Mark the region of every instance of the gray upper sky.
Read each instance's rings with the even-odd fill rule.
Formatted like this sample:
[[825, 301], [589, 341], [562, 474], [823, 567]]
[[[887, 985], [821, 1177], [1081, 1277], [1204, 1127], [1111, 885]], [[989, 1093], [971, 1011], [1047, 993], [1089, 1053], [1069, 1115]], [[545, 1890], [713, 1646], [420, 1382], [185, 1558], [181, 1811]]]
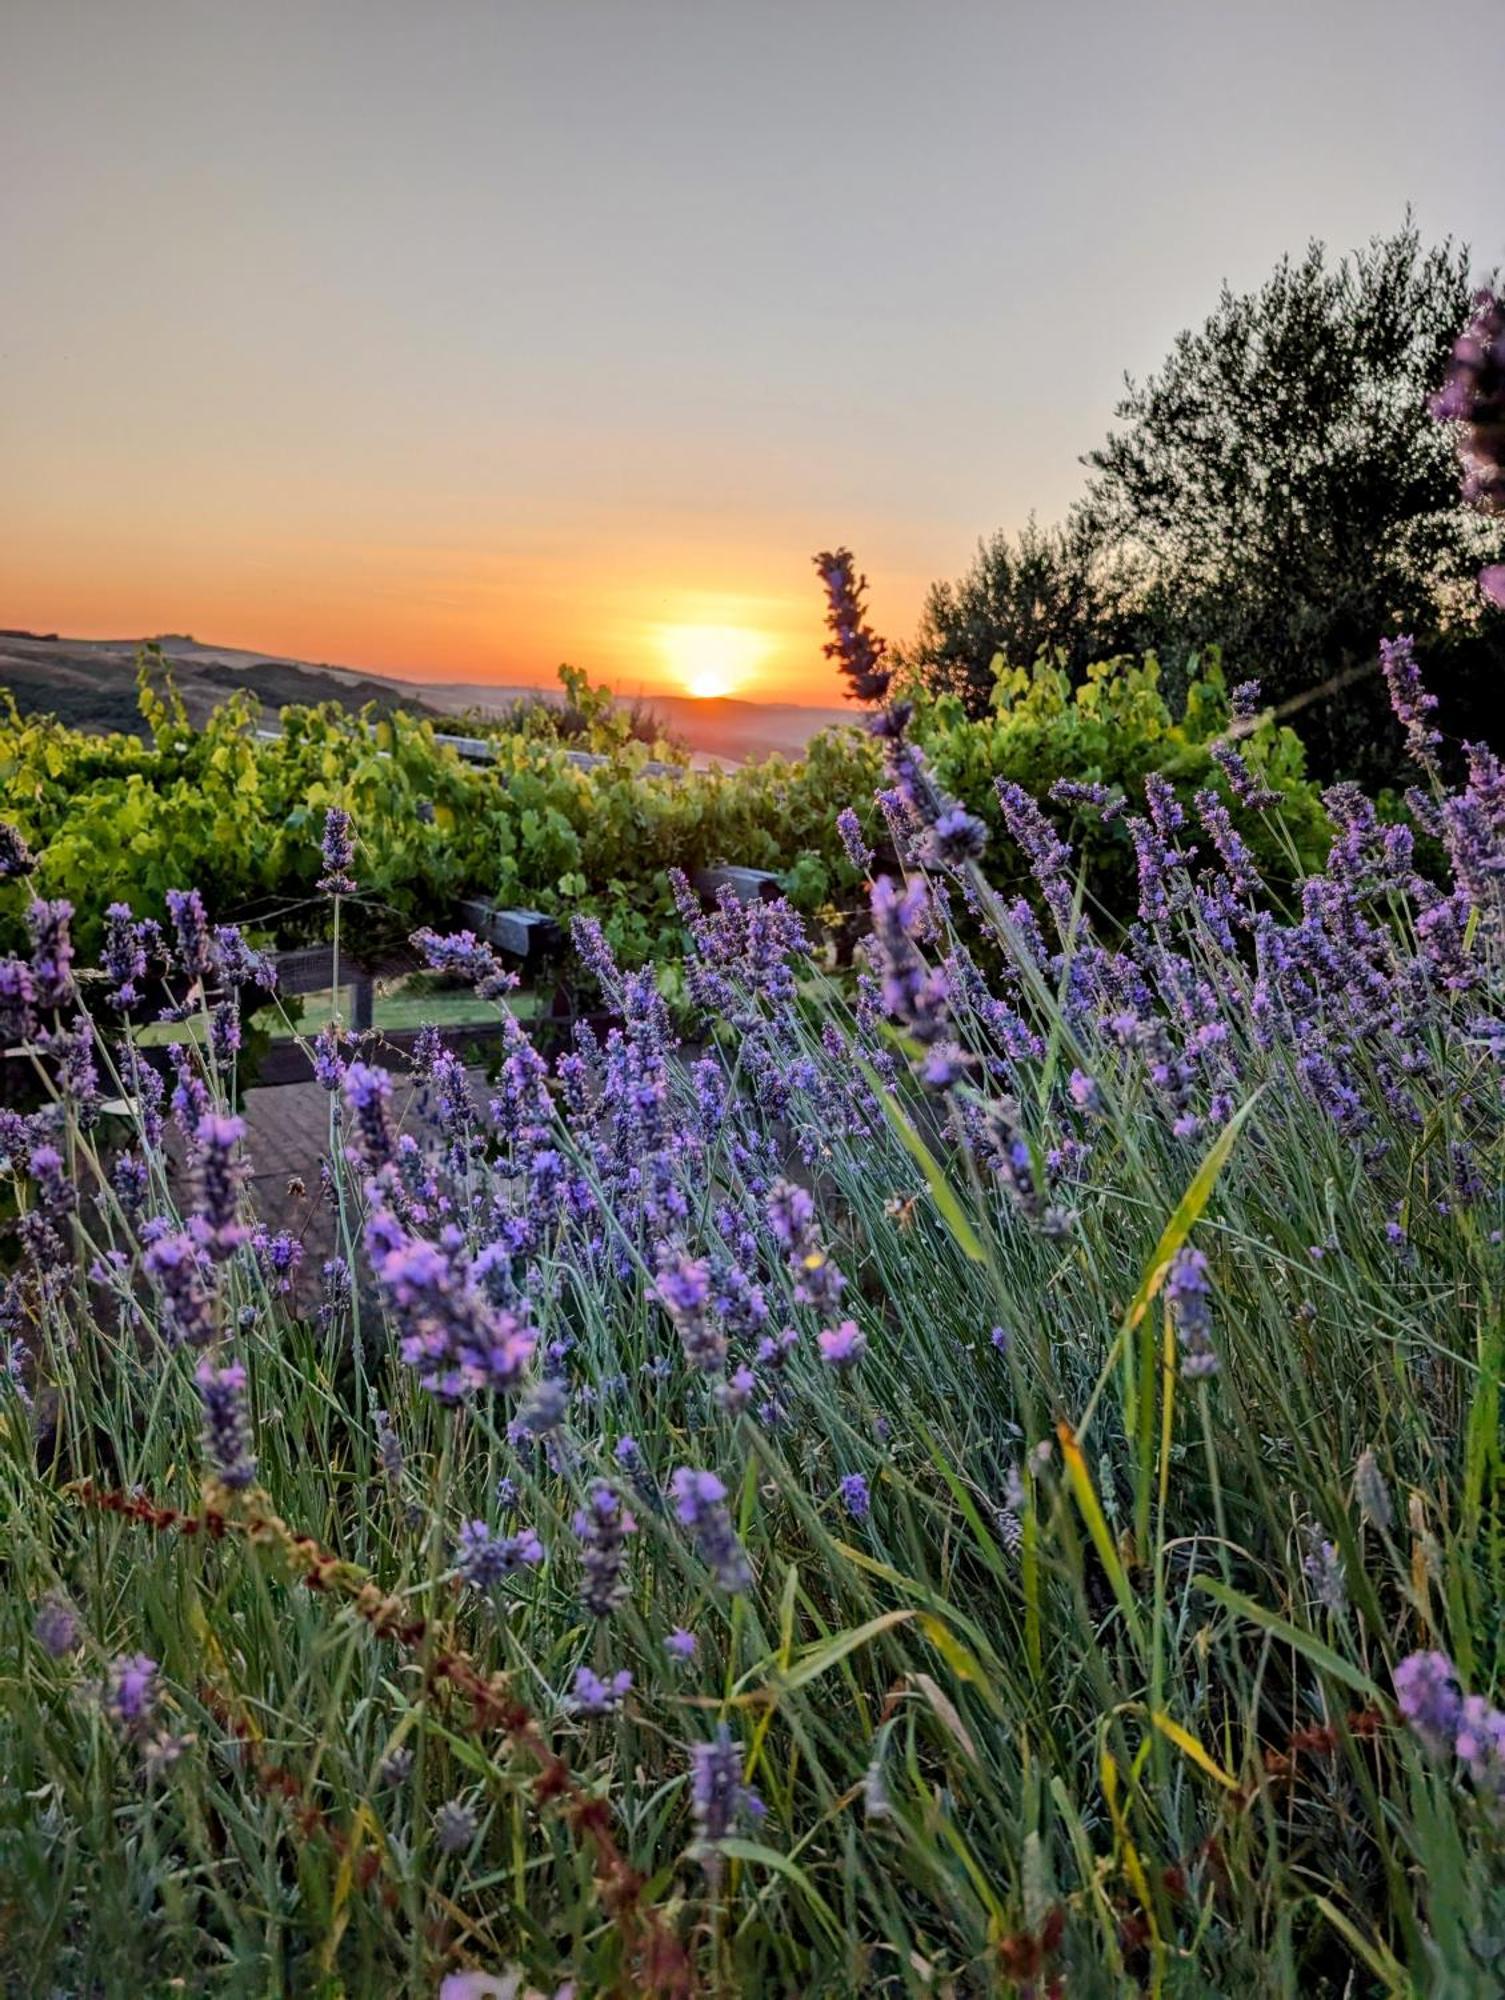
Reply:
[[634, 686], [686, 678], [684, 626], [763, 692], [824, 696], [810, 552], [845, 539], [873, 577], [877, 620], [902, 634], [930, 577], [963, 567], [980, 532], [1062, 512], [1081, 489], [1080, 455], [1104, 435], [1122, 373], [1152, 369], [1177, 331], [1315, 235], [1344, 248], [1397, 225], [1409, 200], [1425, 235], [1466, 237], [1482, 267], [1505, 256], [1505, 20], [1496, 4], [1126, 4], [695, 4], [637, 0], [7, 0], [0, 12], [0, 451], [0, 620], [99, 634], [161, 629], [451, 677], [537, 678], [563, 656]]

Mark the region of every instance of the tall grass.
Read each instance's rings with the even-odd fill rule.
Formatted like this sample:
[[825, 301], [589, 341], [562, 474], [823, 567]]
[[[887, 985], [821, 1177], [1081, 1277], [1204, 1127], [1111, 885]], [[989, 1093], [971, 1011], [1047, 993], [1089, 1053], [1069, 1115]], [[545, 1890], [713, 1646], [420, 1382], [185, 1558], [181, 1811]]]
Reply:
[[[1272, 911], [1218, 859], [1167, 864], [1172, 893], [1117, 945], [1095, 941], [1066, 863], [1037, 856], [1059, 943], [893, 807], [914, 893], [897, 918], [879, 895], [875, 974], [844, 991], [811, 966], [788, 912], [728, 905], [691, 925], [688, 1038], [679, 1040], [650, 978], [618, 973], [587, 926], [582, 938], [623, 1024], [547, 1078], [515, 1026], [499, 1075], [478, 1095], [431, 1046], [409, 1132], [394, 1136], [364, 1051], [324, 1044], [335, 1116], [327, 1188], [349, 1283], [307, 1267], [283, 1294], [268, 1244], [220, 1242], [206, 1104], [228, 1108], [229, 1055], [187, 1049], [176, 1135], [153, 1132], [149, 1086], [99, 987], [63, 977], [25, 1026], [44, 1108], [3, 1135], [23, 1221], [5, 1312], [13, 1365], [0, 1390], [0, 1966], [13, 1992], [424, 1993], [470, 1969], [582, 1993], [1494, 1994], [1505, 1980], [1499, 1787], [1397, 1714], [1394, 1667], [1419, 1650], [1446, 1652], [1463, 1688], [1486, 1698], [1500, 1682], [1501, 820], [1497, 771], [1479, 763], [1465, 795], [1489, 867], [1433, 886], [1343, 797], [1332, 868], [1296, 911]], [[198, 1364], [245, 1365], [255, 1480], [241, 1486], [223, 1428], [205, 1442]], [[595, 1552], [611, 1603], [584, 1604], [581, 1515], [604, 1480], [635, 1523]], [[150, 1242], [183, 1229], [200, 1297], [172, 1322]], [[98, 1093], [56, 1036], [85, 1010], [97, 1015]], [[727, 1514], [687, 1520], [683, 1469], [716, 1474]], [[145, 1653], [157, 1691], [135, 1714], [111, 1662]], [[535, 1344], [521, 1384], [492, 1392], [506, 1333]], [[195, 975], [211, 1012], [234, 958], [211, 944]], [[481, 1352], [450, 1401], [421, 1386], [435, 1367]], [[142, 1166], [143, 1200], [111, 1165], [123, 1149]]]

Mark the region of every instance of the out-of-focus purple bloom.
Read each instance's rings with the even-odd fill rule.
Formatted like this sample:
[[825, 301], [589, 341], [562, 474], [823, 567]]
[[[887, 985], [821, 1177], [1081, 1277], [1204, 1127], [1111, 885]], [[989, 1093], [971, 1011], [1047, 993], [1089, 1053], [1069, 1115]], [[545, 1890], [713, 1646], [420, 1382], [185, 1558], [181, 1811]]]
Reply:
[[599, 1619], [608, 1616], [626, 1600], [626, 1542], [637, 1530], [637, 1522], [613, 1487], [604, 1480], [592, 1484], [584, 1505], [574, 1514], [572, 1526], [581, 1545], [584, 1576], [582, 1603], [589, 1614]]
[[686, 1467], [678, 1469], [670, 1480], [677, 1520], [692, 1534], [700, 1554], [724, 1591], [735, 1595], [750, 1589], [753, 1579], [748, 1557], [736, 1534], [726, 1504], [726, 1486], [713, 1472]]
[[203, 1438], [205, 1457], [216, 1478], [230, 1490], [241, 1490], [254, 1484], [257, 1466], [246, 1403], [247, 1374], [243, 1365], [234, 1362], [218, 1367], [207, 1356], [198, 1366], [195, 1376], [203, 1408]]
[[1317, 1602], [1333, 1616], [1340, 1616], [1347, 1605], [1346, 1574], [1344, 1566], [1334, 1544], [1322, 1536], [1320, 1530], [1313, 1525], [1306, 1533], [1306, 1551], [1302, 1560], [1302, 1568]]
[[566, 1705], [571, 1713], [583, 1718], [599, 1718], [617, 1713], [631, 1689], [634, 1677], [630, 1671], [621, 1670], [603, 1680], [589, 1666], [580, 1666], [575, 1676], [572, 1693]]
[[874, 633], [866, 621], [864, 603], [868, 580], [857, 575], [851, 552], [844, 548], [818, 555], [813, 559], [827, 596], [827, 626], [833, 637], [823, 647], [825, 655], [836, 662], [847, 683], [848, 698], [864, 703], [880, 702], [887, 694], [893, 674], [883, 663], [887, 644]]
[[0, 881], [14, 880], [35, 871], [36, 861], [19, 829], [8, 822], [0, 821]]
[[1463, 494], [1468, 502], [1490, 512], [1505, 510], [1505, 303], [1487, 288], [1475, 295], [1473, 317], [1455, 344], [1444, 385], [1431, 402], [1432, 414], [1439, 420], [1460, 424], [1459, 454], [1464, 473]]
[[479, 1830], [479, 1821], [473, 1808], [463, 1800], [454, 1799], [443, 1802], [437, 1809], [434, 1816], [434, 1831], [437, 1844], [444, 1855], [455, 1857], [468, 1852]]
[[74, 954], [70, 933], [73, 905], [65, 899], [36, 899], [29, 906], [26, 920], [31, 942], [30, 977], [35, 1004], [43, 1009], [68, 1005], [74, 994], [72, 967]]
[[357, 1153], [361, 1164], [368, 1173], [375, 1174], [393, 1159], [396, 1143], [390, 1115], [391, 1081], [386, 1069], [356, 1061], [346, 1068], [342, 1086], [345, 1105], [355, 1119]]
[[816, 1337], [822, 1360], [834, 1371], [843, 1372], [855, 1366], [867, 1351], [866, 1337], [853, 1320], [848, 1319], [841, 1322], [837, 1327], [820, 1331]]
[[138, 1740], [152, 1724], [159, 1698], [157, 1662], [142, 1652], [132, 1655], [119, 1655], [111, 1661], [107, 1669], [104, 1698], [105, 1711], [122, 1735]]
[[546, 1554], [534, 1529], [526, 1528], [512, 1534], [498, 1535], [478, 1518], [467, 1523], [460, 1530], [456, 1547], [456, 1566], [461, 1578], [478, 1590], [488, 1590], [524, 1569], [541, 1565]]
[[1487, 565], [1481, 570], [1478, 577], [1479, 588], [1487, 600], [1498, 609], [1505, 610], [1505, 563]]
[[675, 1627], [664, 1639], [664, 1648], [670, 1659], [677, 1665], [687, 1665], [695, 1659], [698, 1648], [698, 1640], [695, 1634], [682, 1627]]
[[70, 1603], [59, 1592], [49, 1592], [38, 1605], [33, 1628], [38, 1643], [51, 1659], [60, 1660], [77, 1649], [82, 1640], [77, 1617]]
[[690, 1796], [695, 1833], [695, 1852], [709, 1873], [715, 1876], [722, 1864], [721, 1846], [742, 1819], [762, 1817], [762, 1803], [742, 1782], [742, 1753], [725, 1724], [721, 1724], [713, 1740], [692, 1745]]
[[198, 1122], [194, 1134], [193, 1164], [195, 1207], [187, 1225], [196, 1242], [213, 1261], [225, 1261], [251, 1237], [251, 1228], [238, 1220], [239, 1197], [247, 1169], [237, 1150], [247, 1131], [242, 1118], [208, 1111]]
[[1455, 1753], [1465, 1768], [1477, 1795], [1496, 1813], [1505, 1805], [1505, 1715], [1480, 1695], [1467, 1695], [1462, 1702], [1455, 1738]]
[[1188, 1379], [1205, 1378], [1217, 1372], [1219, 1361], [1211, 1339], [1210, 1285], [1206, 1258], [1193, 1246], [1184, 1246], [1175, 1255], [1165, 1282], [1166, 1295], [1182, 1353], [1181, 1373]]
[[323, 873], [316, 886], [326, 894], [336, 896], [353, 895], [357, 886], [350, 873], [354, 857], [353, 823], [349, 811], [334, 805], [326, 810], [321, 850]]
[[1462, 1708], [1462, 1695], [1457, 1671], [1449, 1657], [1438, 1651], [1417, 1651], [1400, 1660], [1393, 1670], [1398, 1710], [1430, 1754], [1440, 1758], [1453, 1751]]
[[169, 1231], [156, 1236], [143, 1252], [143, 1268], [156, 1286], [162, 1299], [160, 1330], [169, 1347], [206, 1345], [214, 1336], [213, 1308], [205, 1282], [207, 1261], [192, 1233]]
[[667, 1252], [655, 1288], [680, 1337], [687, 1359], [696, 1370], [707, 1374], [719, 1372], [724, 1367], [727, 1351], [726, 1335], [707, 1313], [710, 1295], [710, 1265], [685, 1254]]
[[465, 980], [473, 986], [479, 998], [489, 1001], [498, 1001], [518, 986], [518, 976], [506, 968], [495, 951], [468, 930], [446, 935], [425, 927], [413, 933], [411, 940], [430, 968]]
[[1230, 699], [1231, 711], [1234, 719], [1243, 722], [1253, 722], [1259, 712], [1261, 693], [1261, 681], [1251, 678], [1236, 684], [1231, 692]]
[[858, 1521], [865, 1521], [870, 1514], [871, 1502], [868, 1482], [861, 1473], [851, 1473], [843, 1477], [839, 1483], [838, 1491], [841, 1502], [851, 1516]]
[[920, 848], [921, 859], [929, 865], [957, 867], [970, 860], [978, 860], [987, 848], [988, 830], [981, 820], [957, 804], [944, 809], [926, 829]]

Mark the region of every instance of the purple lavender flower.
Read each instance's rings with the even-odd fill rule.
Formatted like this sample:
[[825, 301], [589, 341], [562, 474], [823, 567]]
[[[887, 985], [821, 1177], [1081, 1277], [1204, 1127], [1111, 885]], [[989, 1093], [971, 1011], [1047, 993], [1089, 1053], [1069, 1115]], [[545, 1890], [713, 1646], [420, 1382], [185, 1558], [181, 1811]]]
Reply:
[[1230, 701], [1232, 716], [1237, 722], [1253, 722], [1259, 713], [1261, 694], [1261, 681], [1251, 678], [1236, 684], [1231, 692]]
[[838, 813], [835, 824], [847, 856], [854, 869], [864, 878], [870, 873], [873, 860], [873, 851], [866, 845], [858, 815], [849, 805]]
[[446, 935], [425, 927], [413, 933], [410, 942], [421, 952], [429, 968], [467, 980], [482, 1000], [498, 1001], [518, 986], [518, 976], [506, 968], [494, 950], [468, 930]]
[[215, 967], [207, 917], [201, 897], [196, 889], [166, 891], [166, 902], [175, 937], [177, 963], [184, 976], [191, 981], [206, 981]]
[[8, 822], [0, 821], [0, 881], [17, 879], [33, 872], [37, 863], [18, 828]]
[[728, 1490], [713, 1472], [683, 1466], [672, 1475], [671, 1488], [677, 1520], [690, 1532], [702, 1557], [723, 1590], [734, 1595], [750, 1589], [753, 1579], [747, 1556], [737, 1536], [725, 1503]]
[[392, 1160], [397, 1145], [390, 1117], [391, 1079], [385, 1069], [356, 1061], [346, 1068], [342, 1086], [345, 1105], [355, 1119], [355, 1151], [361, 1164], [369, 1174], [375, 1174]]
[[48, 1592], [37, 1606], [33, 1629], [38, 1643], [51, 1659], [59, 1661], [77, 1649], [82, 1641], [77, 1617], [69, 1601], [58, 1592]]
[[206, 1266], [204, 1255], [192, 1233], [165, 1231], [152, 1239], [142, 1256], [143, 1269], [155, 1284], [162, 1302], [161, 1333], [170, 1348], [207, 1345], [214, 1337], [213, 1307], [205, 1284]]
[[144, 1653], [115, 1656], [107, 1670], [104, 1695], [105, 1711], [122, 1735], [137, 1741], [146, 1733], [154, 1719], [159, 1697], [157, 1663]]
[[325, 893], [334, 896], [353, 895], [357, 885], [349, 873], [354, 859], [353, 827], [350, 813], [342, 807], [327, 808], [322, 840], [321, 858], [324, 871], [316, 886]]
[[64, 899], [36, 899], [29, 907], [26, 920], [31, 942], [30, 981], [35, 1004], [43, 1009], [66, 1006], [74, 994], [72, 965], [74, 954], [70, 934], [73, 905]]
[[408, 1237], [390, 1215], [377, 1211], [367, 1223], [367, 1244], [377, 1282], [392, 1305], [403, 1330], [399, 1349], [404, 1362], [416, 1372], [421, 1386], [443, 1403], [454, 1404], [477, 1392], [510, 1392], [520, 1388], [536, 1346], [535, 1336], [510, 1312], [491, 1310], [445, 1251], [424, 1239]]
[[541, 1566], [546, 1555], [534, 1529], [526, 1528], [510, 1535], [498, 1535], [478, 1518], [467, 1523], [460, 1530], [456, 1547], [456, 1567], [463, 1580], [478, 1590], [489, 1590], [524, 1569]]
[[664, 1649], [673, 1663], [682, 1666], [688, 1665], [695, 1659], [698, 1648], [698, 1640], [695, 1634], [682, 1627], [675, 1627], [664, 1639]]
[[1459, 424], [1459, 454], [1464, 473], [1464, 499], [1490, 513], [1505, 510], [1505, 303], [1490, 290], [1481, 289], [1474, 298], [1474, 315], [1455, 344], [1444, 386], [1431, 401], [1432, 414], [1440, 421]]
[[195, 1373], [203, 1410], [203, 1445], [205, 1457], [215, 1477], [231, 1491], [243, 1490], [254, 1483], [257, 1469], [246, 1402], [247, 1373], [242, 1365], [234, 1362], [218, 1368], [207, 1356], [199, 1365]]
[[1441, 1759], [1453, 1750], [1462, 1708], [1462, 1696], [1456, 1669], [1447, 1655], [1437, 1651], [1416, 1651], [1398, 1662], [1394, 1671], [1397, 1705], [1403, 1718], [1430, 1754]]
[[1063, 937], [1069, 936], [1072, 922], [1071, 846], [1059, 838], [1033, 798], [1020, 785], [1001, 778], [995, 781], [995, 789], [1007, 830], [1026, 857], [1033, 875]]
[[713, 1740], [691, 1746], [690, 1800], [695, 1833], [695, 1852], [713, 1878], [722, 1866], [721, 1845], [743, 1818], [762, 1816], [762, 1802], [742, 1782], [742, 1753], [725, 1724], [720, 1724]]
[[674, 1323], [690, 1365], [703, 1374], [719, 1373], [724, 1366], [727, 1353], [726, 1335], [707, 1313], [710, 1294], [710, 1266], [703, 1260], [693, 1259], [686, 1254], [666, 1251], [656, 1286], [657, 1295]]
[[954, 804], [945, 808], [926, 829], [920, 845], [920, 858], [928, 865], [957, 868], [967, 861], [980, 859], [987, 847], [988, 833], [983, 821]]
[[584, 1506], [577, 1510], [573, 1518], [573, 1530], [581, 1545], [584, 1574], [582, 1602], [588, 1614], [598, 1618], [607, 1617], [625, 1601], [628, 1593], [625, 1575], [627, 1538], [637, 1532], [637, 1522], [615, 1489], [604, 1480], [592, 1484]]
[[238, 1220], [239, 1192], [248, 1172], [244, 1163], [236, 1153], [247, 1129], [242, 1118], [210, 1112], [201, 1117], [194, 1132], [194, 1157], [195, 1209], [188, 1222], [190, 1232], [209, 1258], [219, 1263], [231, 1257], [251, 1236], [251, 1228]]
[[867, 1351], [866, 1337], [853, 1320], [847, 1319], [834, 1328], [820, 1331], [817, 1336], [817, 1342], [823, 1362], [835, 1372], [844, 1372], [854, 1367]]
[[479, 1821], [473, 1808], [463, 1800], [454, 1799], [443, 1802], [434, 1814], [434, 1830], [437, 1844], [443, 1854], [454, 1857], [467, 1853], [479, 1832]]
[[1497, 1813], [1505, 1806], [1505, 1715], [1481, 1696], [1471, 1695], [1464, 1698], [1459, 1716], [1454, 1745], [1456, 1755], [1467, 1771], [1476, 1794]]
[[1237, 750], [1227, 741], [1217, 741], [1209, 746], [1210, 754], [1223, 773], [1239, 803], [1249, 810], [1265, 810], [1280, 804], [1283, 794], [1271, 788], [1251, 769]]
[[827, 596], [827, 626], [833, 637], [822, 647], [826, 657], [836, 661], [847, 683], [848, 698], [864, 703], [880, 702], [887, 694], [893, 674], [883, 664], [887, 644], [867, 625], [864, 607], [867, 579], [857, 575], [851, 552], [844, 548], [818, 555], [813, 559]]
[[854, 1520], [861, 1522], [866, 1520], [870, 1514], [871, 1502], [868, 1482], [861, 1473], [852, 1473], [843, 1477], [839, 1483], [838, 1494], [843, 1505]]
[[127, 1011], [141, 999], [141, 985], [148, 972], [148, 958], [141, 931], [128, 904], [116, 902], [108, 906], [105, 913], [105, 937], [101, 955], [101, 967], [110, 982], [111, 990], [107, 996], [108, 1004], [119, 1011]]
[[588, 1666], [580, 1666], [575, 1676], [572, 1693], [566, 1704], [570, 1712], [582, 1718], [599, 1718], [618, 1713], [633, 1684], [633, 1674], [626, 1670], [619, 1671], [604, 1680]]
[[1175, 1255], [1165, 1282], [1166, 1295], [1182, 1353], [1181, 1374], [1188, 1379], [1205, 1378], [1217, 1372], [1219, 1361], [1211, 1339], [1210, 1286], [1206, 1259], [1200, 1251], [1191, 1246], [1185, 1246]]
[[1441, 734], [1428, 721], [1438, 705], [1437, 698], [1425, 689], [1414, 657], [1414, 640], [1407, 634], [1394, 640], [1382, 639], [1379, 646], [1380, 663], [1389, 692], [1391, 708], [1405, 730], [1408, 751], [1415, 762], [1425, 770], [1435, 773], [1437, 769], [1436, 751], [1442, 740]]

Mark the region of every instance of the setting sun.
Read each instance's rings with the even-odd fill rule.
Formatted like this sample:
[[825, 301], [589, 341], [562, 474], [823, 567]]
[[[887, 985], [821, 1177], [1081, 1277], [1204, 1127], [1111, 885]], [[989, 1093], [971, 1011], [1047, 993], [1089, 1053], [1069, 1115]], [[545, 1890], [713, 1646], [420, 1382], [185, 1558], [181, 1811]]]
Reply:
[[774, 648], [769, 635], [737, 626], [702, 624], [660, 626], [656, 636], [664, 661], [685, 692], [694, 697], [711, 698], [732, 694], [748, 682]]

